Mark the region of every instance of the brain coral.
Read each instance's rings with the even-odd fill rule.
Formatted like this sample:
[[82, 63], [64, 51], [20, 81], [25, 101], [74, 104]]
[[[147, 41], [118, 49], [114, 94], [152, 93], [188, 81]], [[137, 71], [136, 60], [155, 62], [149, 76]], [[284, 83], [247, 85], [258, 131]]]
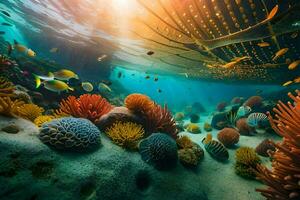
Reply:
[[236, 129], [232, 128], [226, 128], [222, 129], [218, 134], [217, 137], [219, 141], [223, 143], [225, 147], [231, 147], [238, 143], [239, 141], [240, 134], [239, 133]]
[[60, 109], [55, 112], [59, 116], [70, 115], [74, 117], [80, 118], [84, 118], [88, 119], [94, 123], [98, 121], [100, 117], [107, 113], [113, 108], [107, 100], [99, 95], [95, 95], [85, 94], [77, 98], [73, 96], [69, 96], [66, 100], [63, 100], [60, 104]]
[[44, 111], [44, 109], [34, 104], [25, 104], [21, 106], [17, 109], [18, 115], [19, 116], [22, 118], [29, 120], [33, 122], [37, 117], [41, 116]]
[[240, 134], [243, 135], [249, 136], [250, 135], [255, 131], [255, 129], [249, 126], [247, 122], [247, 118], [242, 118], [238, 120], [237, 120], [236, 124], [236, 128], [238, 129]]
[[116, 122], [109, 128], [105, 131], [106, 133], [113, 141], [115, 143], [118, 145], [128, 149], [135, 149], [137, 148], [137, 144], [139, 140], [143, 138], [144, 134], [144, 130], [142, 126], [135, 123], [129, 122]]
[[82, 151], [90, 149], [97, 147], [100, 143], [100, 132], [98, 128], [92, 123], [89, 120], [81, 118], [66, 117], [62, 118], [56, 119], [42, 125], [39, 136], [40, 140], [44, 143], [54, 147], [57, 149], [69, 150]]
[[139, 147], [139, 151], [143, 160], [148, 163], [159, 169], [168, 169], [176, 166], [178, 158], [177, 147], [175, 140], [174, 140], [169, 136], [165, 134], [159, 133], [155, 133], [140, 142]]
[[248, 106], [253, 109], [256, 109], [261, 107], [263, 102], [263, 98], [259, 96], [253, 96], [249, 98], [248, 98], [246, 102], [243, 104], [246, 106]]

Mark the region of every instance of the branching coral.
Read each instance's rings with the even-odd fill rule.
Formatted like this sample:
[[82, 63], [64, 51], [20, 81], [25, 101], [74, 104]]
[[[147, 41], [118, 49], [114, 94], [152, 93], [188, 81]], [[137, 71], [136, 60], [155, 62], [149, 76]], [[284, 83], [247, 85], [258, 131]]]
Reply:
[[15, 87], [13, 83], [9, 81], [5, 78], [4, 77], [0, 77], [0, 97], [8, 97], [8, 96], [10, 97], [14, 95], [13, 92], [14, 94]]
[[73, 96], [69, 96], [66, 100], [63, 100], [60, 104], [60, 109], [56, 111], [56, 115], [61, 116], [71, 115], [71, 116], [79, 118], [84, 118], [88, 119], [94, 123], [95, 123], [99, 120], [101, 116], [108, 113], [113, 107], [106, 99], [101, 97], [100, 95], [96, 95], [84, 94], [77, 98]]
[[283, 137], [283, 141], [275, 144], [273, 144], [277, 150], [272, 154], [272, 169], [269, 169], [261, 165], [257, 168], [259, 169], [258, 179], [262, 180], [269, 188], [256, 190], [259, 192], [269, 200], [296, 200], [300, 198], [300, 188], [299, 184], [300, 178], [300, 91], [296, 90], [297, 97], [290, 93], [287, 95], [294, 100], [294, 104], [289, 102], [285, 105], [281, 100], [273, 110], [276, 113], [275, 118], [269, 115], [270, 124], [277, 133]]
[[247, 178], [252, 179], [256, 177], [257, 169], [258, 164], [262, 162], [261, 161], [259, 157], [255, 152], [255, 150], [249, 147], [240, 147], [236, 152], [235, 156], [236, 156], [235, 170], [236, 174], [237, 174], [245, 178]]
[[137, 143], [143, 138], [144, 134], [144, 130], [142, 126], [131, 122], [116, 122], [116, 123], [106, 130], [106, 134], [112, 139], [114, 143], [127, 149], [131, 149], [132, 150], [137, 148]]
[[37, 116], [39, 117], [35, 118], [34, 123], [36, 126], [41, 127], [43, 124], [52, 120], [56, 118], [55, 117], [51, 115], [40, 115], [42, 116]]
[[19, 100], [11, 100], [11, 98], [9, 97], [0, 97], [0, 114], [4, 116], [13, 117], [17, 116], [18, 114], [17, 115], [18, 108], [22, 106], [25, 103]]
[[44, 111], [44, 109], [34, 104], [25, 104], [21, 106], [17, 109], [17, 115], [22, 118], [29, 120], [33, 122], [37, 117], [41, 116]]

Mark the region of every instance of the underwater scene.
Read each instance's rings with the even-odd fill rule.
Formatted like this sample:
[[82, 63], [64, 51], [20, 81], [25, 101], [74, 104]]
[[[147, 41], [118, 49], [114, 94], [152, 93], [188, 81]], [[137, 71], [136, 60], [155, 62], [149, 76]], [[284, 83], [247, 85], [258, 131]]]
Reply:
[[293, 0], [0, 0], [0, 200], [300, 200], [300, 0]]

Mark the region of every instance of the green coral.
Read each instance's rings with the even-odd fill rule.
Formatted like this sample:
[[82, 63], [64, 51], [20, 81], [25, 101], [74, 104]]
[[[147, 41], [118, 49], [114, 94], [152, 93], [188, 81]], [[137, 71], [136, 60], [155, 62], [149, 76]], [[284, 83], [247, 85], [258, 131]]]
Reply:
[[255, 179], [257, 171], [257, 165], [261, 163], [261, 160], [257, 154], [256, 154], [254, 149], [249, 147], [241, 147], [236, 151], [235, 155], [236, 159], [235, 168], [235, 173], [240, 176], [246, 178], [251, 179]]

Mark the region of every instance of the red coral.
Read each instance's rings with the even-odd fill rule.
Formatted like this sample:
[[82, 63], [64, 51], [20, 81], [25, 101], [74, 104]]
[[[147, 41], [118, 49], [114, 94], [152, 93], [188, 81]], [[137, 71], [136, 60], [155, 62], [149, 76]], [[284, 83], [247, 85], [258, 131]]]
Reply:
[[243, 135], [249, 136], [250, 135], [255, 131], [254, 128], [250, 127], [247, 123], [247, 118], [242, 118], [238, 120], [237, 119], [236, 125], [237, 129], [238, 129], [240, 134]]
[[263, 102], [263, 98], [259, 96], [253, 96], [249, 98], [248, 98], [246, 102], [243, 104], [246, 106], [248, 106], [253, 109], [260, 108], [262, 106]]
[[240, 135], [238, 131], [232, 128], [226, 128], [222, 129], [218, 134], [217, 137], [219, 141], [223, 143], [225, 147], [231, 147], [238, 143], [239, 141], [239, 139]]
[[106, 99], [101, 97], [100, 95], [96, 95], [84, 94], [77, 98], [73, 96], [69, 96], [66, 100], [63, 100], [60, 104], [60, 109], [56, 112], [59, 114], [63, 114], [70, 115], [74, 117], [90, 119], [89, 120], [95, 123], [99, 120], [101, 116], [108, 113], [113, 107]]
[[217, 106], [217, 111], [220, 111], [218, 112], [224, 111], [225, 107], [226, 109], [227, 103], [225, 102], [220, 102]]

